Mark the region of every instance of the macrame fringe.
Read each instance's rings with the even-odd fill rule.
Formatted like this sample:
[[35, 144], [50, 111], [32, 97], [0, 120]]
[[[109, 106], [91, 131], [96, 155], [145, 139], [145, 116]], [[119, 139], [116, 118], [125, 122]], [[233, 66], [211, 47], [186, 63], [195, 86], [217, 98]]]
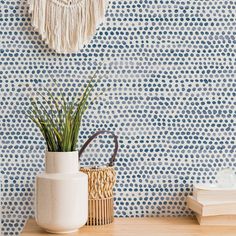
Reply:
[[29, 11], [32, 15], [32, 24], [35, 29], [42, 35], [43, 40], [48, 44], [50, 48], [54, 49], [57, 53], [70, 53], [75, 52], [82, 48], [86, 44], [90, 42], [91, 38], [95, 35], [98, 25], [103, 21], [105, 17], [106, 7], [106, 0], [28, 0], [29, 7]]

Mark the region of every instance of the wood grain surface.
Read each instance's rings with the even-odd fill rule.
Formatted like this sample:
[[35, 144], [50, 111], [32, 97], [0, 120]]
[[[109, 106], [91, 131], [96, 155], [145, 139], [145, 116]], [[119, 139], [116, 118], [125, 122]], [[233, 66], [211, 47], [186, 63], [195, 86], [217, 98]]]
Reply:
[[[102, 226], [85, 226], [79, 229], [79, 231], [75, 233], [67, 234], [65, 235], [72, 236], [236, 236], [236, 227], [228, 226], [200, 226], [195, 218], [189, 217], [158, 217], [154, 218], [115, 218], [114, 223], [108, 225]], [[43, 235], [46, 236], [53, 235], [46, 232], [37, 225], [34, 219], [29, 219], [25, 226], [21, 236], [39, 236]]]

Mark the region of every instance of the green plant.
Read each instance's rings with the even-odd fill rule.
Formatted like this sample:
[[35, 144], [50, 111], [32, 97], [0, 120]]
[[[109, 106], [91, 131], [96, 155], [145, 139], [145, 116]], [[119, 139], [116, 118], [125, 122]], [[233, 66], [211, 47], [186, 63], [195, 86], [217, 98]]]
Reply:
[[[83, 93], [80, 99], [76, 98], [72, 99], [64, 98], [63, 94], [61, 94], [61, 99], [52, 95], [54, 94], [44, 87], [45, 90], [48, 96], [48, 100], [42, 93], [36, 92], [39, 96], [36, 98], [30, 98], [31, 108], [27, 115], [37, 126], [40, 130], [46, 142], [47, 150], [53, 152], [62, 152], [75, 151], [78, 141], [78, 137], [83, 115], [87, 109], [89, 104], [95, 100], [98, 97], [96, 97], [89, 103], [89, 99], [93, 89], [95, 85], [94, 81], [96, 77], [97, 71], [96, 71], [90, 80]], [[40, 96], [43, 101], [40, 101]]]

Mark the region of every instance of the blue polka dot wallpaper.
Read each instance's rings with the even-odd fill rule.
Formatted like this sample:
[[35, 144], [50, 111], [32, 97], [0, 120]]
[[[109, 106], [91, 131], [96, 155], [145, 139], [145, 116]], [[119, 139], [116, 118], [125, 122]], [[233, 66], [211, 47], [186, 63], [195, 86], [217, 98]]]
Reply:
[[[1, 138], [0, 147], [1, 153], [2, 199], [2, 235], [18, 235], [27, 219], [34, 216], [35, 186], [35, 176], [44, 170], [44, 162], [45, 142], [36, 126], [24, 114], [29, 108], [29, 96], [38, 96], [37, 90], [46, 96], [45, 86], [57, 96], [61, 93], [66, 97], [79, 96], [89, 80], [89, 76], [99, 67], [98, 84], [95, 89], [95, 95], [105, 90], [104, 94], [90, 107], [84, 117], [79, 138], [78, 150], [91, 134], [102, 129], [113, 131], [119, 136], [119, 150], [116, 163], [117, 179], [114, 191], [115, 197], [115, 217], [171, 216], [183, 216], [193, 214], [186, 206], [186, 196], [191, 193], [193, 182], [215, 182], [215, 176], [222, 167], [236, 169], [236, 81], [235, 77], [236, 45], [236, 1], [192, 0], [110, 0], [105, 21], [99, 27], [92, 41], [77, 53], [67, 54], [59, 54], [50, 49], [31, 25], [31, 21], [26, 0], [1, 0], [0, 29], [1, 42], [0, 51], [1, 113]], [[107, 163], [113, 149], [113, 140], [109, 135], [99, 136], [82, 157], [81, 166], [90, 165], [103, 165]]]

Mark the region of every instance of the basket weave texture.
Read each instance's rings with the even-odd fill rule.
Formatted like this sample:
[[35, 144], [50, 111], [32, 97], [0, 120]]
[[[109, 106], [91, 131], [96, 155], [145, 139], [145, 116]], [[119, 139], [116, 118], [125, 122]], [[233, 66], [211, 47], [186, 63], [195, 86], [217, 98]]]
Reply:
[[81, 167], [81, 171], [87, 174], [89, 183], [88, 182], [89, 199], [100, 199], [113, 197], [113, 189], [116, 179], [116, 175], [114, 167], [104, 167], [96, 169], [89, 168], [85, 167]]

